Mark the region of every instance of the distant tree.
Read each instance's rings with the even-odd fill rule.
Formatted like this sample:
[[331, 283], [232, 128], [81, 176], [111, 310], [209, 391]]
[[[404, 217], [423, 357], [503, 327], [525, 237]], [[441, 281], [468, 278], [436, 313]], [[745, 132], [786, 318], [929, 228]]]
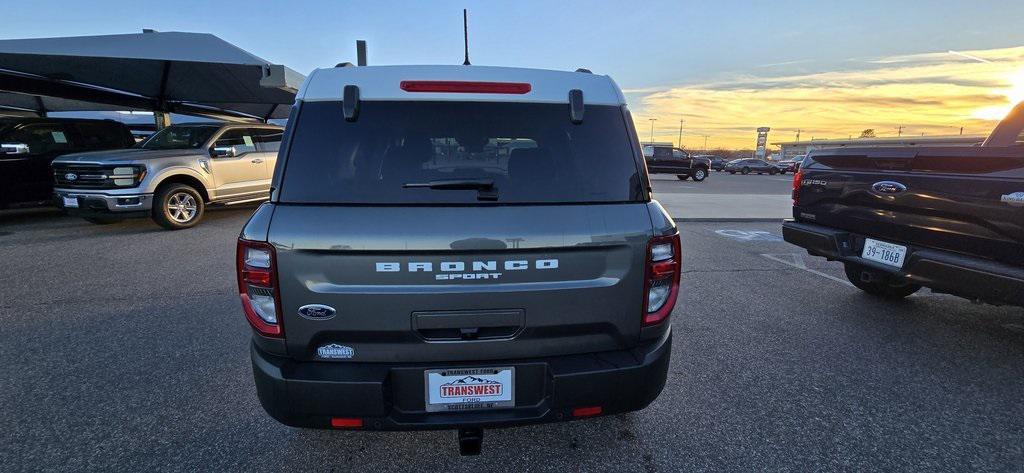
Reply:
[[864, 130], [863, 130], [859, 137], [860, 138], [875, 138], [876, 134], [874, 129], [866, 129]]

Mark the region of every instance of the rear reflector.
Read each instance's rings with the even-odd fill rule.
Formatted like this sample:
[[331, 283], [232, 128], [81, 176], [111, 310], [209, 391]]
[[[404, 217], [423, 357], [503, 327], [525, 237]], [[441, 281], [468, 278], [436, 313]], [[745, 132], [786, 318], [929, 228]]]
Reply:
[[407, 92], [430, 92], [453, 93], [479, 93], [502, 94], [525, 94], [531, 91], [531, 84], [527, 83], [495, 82], [446, 81], [400, 81], [400, 88]]
[[331, 426], [335, 428], [363, 428], [363, 420], [360, 418], [331, 418]]
[[600, 406], [592, 406], [588, 407], [584, 407], [574, 408], [572, 412], [573, 417], [586, 417], [599, 415], [603, 412], [603, 408]]

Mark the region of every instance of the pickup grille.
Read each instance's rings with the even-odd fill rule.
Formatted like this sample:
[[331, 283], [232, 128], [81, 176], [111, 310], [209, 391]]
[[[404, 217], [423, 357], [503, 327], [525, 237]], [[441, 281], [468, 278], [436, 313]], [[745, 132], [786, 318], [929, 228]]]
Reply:
[[[54, 164], [53, 167], [54, 178], [56, 187], [65, 188], [96, 189], [111, 189], [118, 188], [111, 177], [114, 166], [108, 166], [84, 164]], [[75, 179], [68, 179], [73, 175]]]

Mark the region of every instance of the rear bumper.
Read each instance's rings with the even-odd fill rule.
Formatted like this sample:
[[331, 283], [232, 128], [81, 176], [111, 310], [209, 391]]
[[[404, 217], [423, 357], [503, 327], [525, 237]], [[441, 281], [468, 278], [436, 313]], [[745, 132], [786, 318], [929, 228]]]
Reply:
[[899, 269], [860, 258], [866, 236], [819, 225], [790, 221], [783, 223], [783, 238], [788, 242], [806, 249], [809, 254], [849, 263], [854, 263], [907, 278], [913, 282], [937, 291], [994, 303], [1003, 303], [1024, 306], [1024, 268], [1005, 264], [981, 258], [909, 245], [903, 267]]
[[[95, 216], [142, 217], [148, 216], [153, 204], [153, 194], [109, 194], [101, 192], [80, 191], [68, 189], [55, 189], [54, 194], [54, 204], [58, 207], [73, 215], [88, 216]], [[72, 198], [77, 201], [78, 207], [68, 207], [64, 205], [64, 198]]]
[[[253, 342], [251, 349], [253, 367], [258, 396], [263, 407], [276, 420], [293, 427], [330, 428], [331, 417], [361, 418], [364, 430], [416, 430], [473, 427], [489, 428], [573, 420], [572, 409], [579, 407], [601, 406], [603, 415], [643, 409], [659, 395], [665, 385], [671, 349], [671, 331], [663, 338], [645, 343], [632, 350], [534, 359], [491, 361], [484, 363], [391, 364], [375, 363], [300, 362], [267, 354]], [[449, 413], [425, 412], [424, 369], [468, 367], [472, 366], [515, 366], [515, 407], [499, 410]]]

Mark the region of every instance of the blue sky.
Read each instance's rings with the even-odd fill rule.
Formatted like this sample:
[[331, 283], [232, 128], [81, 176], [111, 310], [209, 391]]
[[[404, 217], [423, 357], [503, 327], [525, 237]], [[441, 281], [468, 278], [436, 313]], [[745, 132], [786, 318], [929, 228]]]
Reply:
[[[623, 2], [602, 1], [430, 2], [293, 1], [279, 2], [222, 0], [214, 2], [179, 0], [157, 2], [97, 1], [68, 1], [8, 2], [3, 9], [4, 24], [0, 38], [16, 38], [126, 33], [142, 30], [209, 32], [276, 63], [282, 63], [302, 73], [354, 59], [354, 40], [368, 39], [370, 64], [457, 64], [462, 60], [461, 8], [470, 9], [471, 58], [474, 64], [522, 66], [562, 69], [586, 68], [612, 75], [627, 92], [636, 112], [643, 115], [649, 94], [689, 86], [730, 81], [848, 71], [868, 71], [880, 67], [879, 58], [961, 50], [988, 50], [1024, 45], [1024, 1], [803, 1], [741, 2], [737, 1]], [[665, 116], [663, 123], [679, 120]]]

